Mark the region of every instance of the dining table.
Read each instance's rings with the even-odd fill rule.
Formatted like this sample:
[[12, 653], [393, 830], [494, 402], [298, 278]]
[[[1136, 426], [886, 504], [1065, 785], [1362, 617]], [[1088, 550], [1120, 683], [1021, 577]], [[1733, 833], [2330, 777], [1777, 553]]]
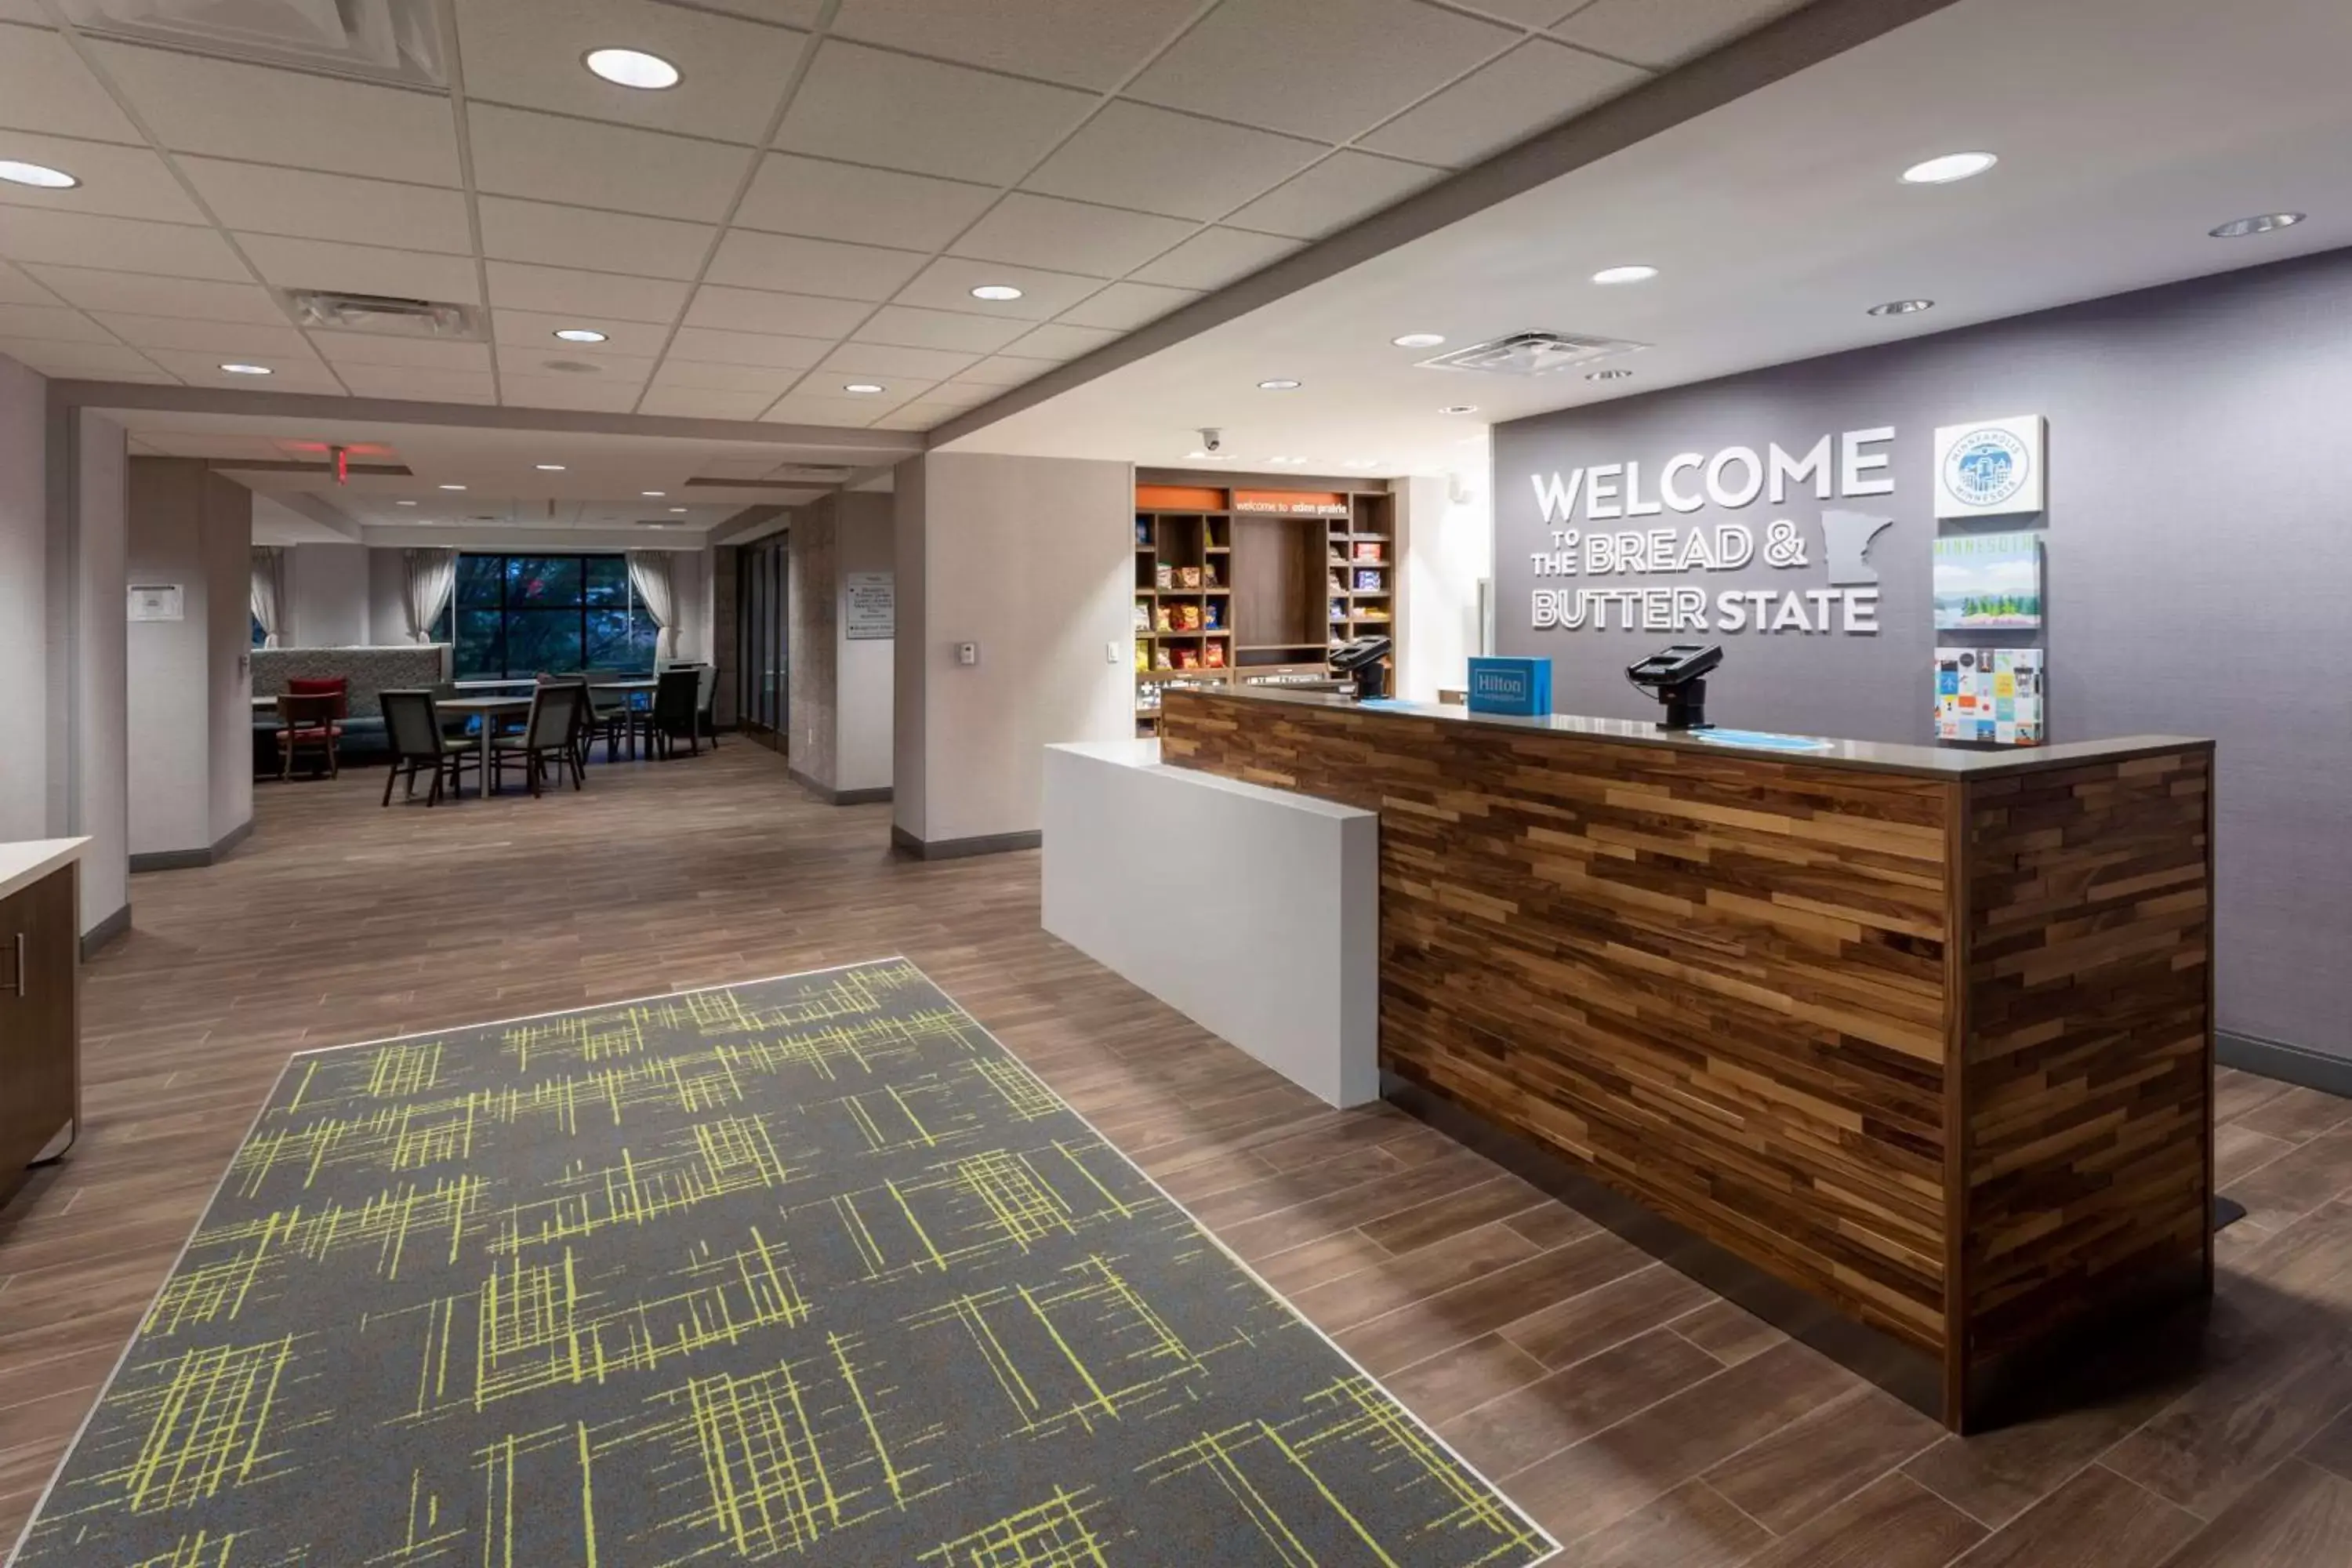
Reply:
[[499, 718], [513, 714], [528, 714], [535, 699], [533, 693], [508, 694], [487, 693], [439, 699], [434, 706], [440, 716], [477, 716], [479, 720], [480, 792], [484, 799], [492, 792], [492, 763], [493, 741]]
[[[658, 679], [642, 678], [589, 683], [591, 695], [597, 693], [620, 693], [625, 705], [635, 707], [635, 697], [640, 693], [649, 696], [658, 689]], [[637, 726], [634, 720], [625, 727], [628, 756], [633, 760], [637, 756]]]

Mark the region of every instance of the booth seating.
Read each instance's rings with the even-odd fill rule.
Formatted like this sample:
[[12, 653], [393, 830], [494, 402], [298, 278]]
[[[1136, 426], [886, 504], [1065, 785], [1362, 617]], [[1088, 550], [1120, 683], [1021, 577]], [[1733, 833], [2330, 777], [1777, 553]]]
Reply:
[[[387, 761], [393, 754], [379, 696], [383, 689], [429, 689], [448, 681], [453, 649], [446, 644], [321, 648], [256, 648], [251, 654], [252, 690], [257, 699], [268, 699], [303, 687], [294, 684], [342, 679], [342, 710], [337, 718], [337, 747], [341, 762], [369, 763]], [[253, 722], [256, 773], [278, 773], [278, 720], [273, 705], [257, 701]]]

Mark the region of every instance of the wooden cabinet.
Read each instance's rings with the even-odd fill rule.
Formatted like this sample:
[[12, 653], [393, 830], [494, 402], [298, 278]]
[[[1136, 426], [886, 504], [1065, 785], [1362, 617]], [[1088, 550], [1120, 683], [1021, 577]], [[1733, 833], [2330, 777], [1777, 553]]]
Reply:
[[78, 902], [75, 868], [68, 864], [0, 900], [0, 1202], [5, 1202], [26, 1181], [27, 1163], [40, 1157], [79, 1115]]

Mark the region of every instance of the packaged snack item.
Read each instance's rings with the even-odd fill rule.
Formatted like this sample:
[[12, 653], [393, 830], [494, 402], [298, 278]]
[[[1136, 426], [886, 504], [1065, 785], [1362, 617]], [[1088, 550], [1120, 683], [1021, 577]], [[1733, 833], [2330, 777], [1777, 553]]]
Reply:
[[1149, 646], [1140, 640], [1135, 644], [1134, 667], [1138, 672], [1147, 671], [1150, 668]]
[[1385, 585], [1381, 571], [1359, 569], [1355, 575], [1355, 587], [1358, 592], [1380, 592]]
[[1150, 626], [1150, 606], [1143, 601], [1137, 601], [1134, 607], [1133, 629], [1140, 631], [1149, 630]]
[[1178, 587], [1186, 590], [1198, 590], [1202, 585], [1202, 568], [1197, 566], [1183, 566], [1177, 569]]
[[1176, 667], [1181, 669], [1191, 669], [1198, 668], [1199, 655], [1194, 649], [1184, 648], [1176, 651]]
[[1165, 591], [1173, 588], [1174, 567], [1166, 563], [1160, 563], [1155, 565], [1155, 586], [1160, 590]]
[[1139, 545], [1149, 546], [1151, 542], [1151, 526], [1149, 519], [1139, 517], [1136, 521], [1136, 542]]
[[1328, 574], [1328, 590], [1335, 594], [1344, 594], [1349, 590], [1341, 572], [1334, 571]]
[[1172, 619], [1173, 606], [1162, 603], [1157, 608], [1157, 629], [1161, 632], [1168, 632], [1176, 629]]
[[1223, 643], [1220, 640], [1213, 640], [1206, 646], [1204, 662], [1206, 668], [1225, 668], [1226, 661]]
[[1181, 629], [1187, 631], [1197, 631], [1202, 629], [1202, 607], [1195, 604], [1188, 604], [1181, 606]]
[[1378, 541], [1360, 541], [1354, 544], [1354, 556], [1357, 561], [1377, 563], [1383, 560], [1382, 542]]
[[1211, 600], [1205, 607], [1204, 625], [1207, 629], [1220, 629], [1223, 624], [1223, 602], [1220, 600]]
[[1329, 604], [1329, 619], [1335, 623], [1344, 622], [1347, 618], [1347, 609], [1345, 602], [1339, 599], [1332, 599]]
[[1223, 586], [1218, 566], [1213, 563], [1210, 563], [1203, 570], [1203, 579], [1202, 585], [1207, 588], [1215, 589]]
[[1173, 662], [1170, 649], [1163, 646], [1156, 649], [1154, 668], [1158, 669], [1167, 669], [1174, 668]]

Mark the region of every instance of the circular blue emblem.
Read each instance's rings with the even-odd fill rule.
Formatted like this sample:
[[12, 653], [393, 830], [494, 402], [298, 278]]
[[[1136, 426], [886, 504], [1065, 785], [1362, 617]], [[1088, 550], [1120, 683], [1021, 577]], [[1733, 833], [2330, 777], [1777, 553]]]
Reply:
[[1981, 509], [1994, 507], [2017, 496], [2024, 488], [2030, 476], [2031, 458], [2025, 443], [2006, 430], [1989, 428], [1969, 432], [1954, 443], [1946, 460], [1942, 479], [1948, 492], [1966, 505]]

